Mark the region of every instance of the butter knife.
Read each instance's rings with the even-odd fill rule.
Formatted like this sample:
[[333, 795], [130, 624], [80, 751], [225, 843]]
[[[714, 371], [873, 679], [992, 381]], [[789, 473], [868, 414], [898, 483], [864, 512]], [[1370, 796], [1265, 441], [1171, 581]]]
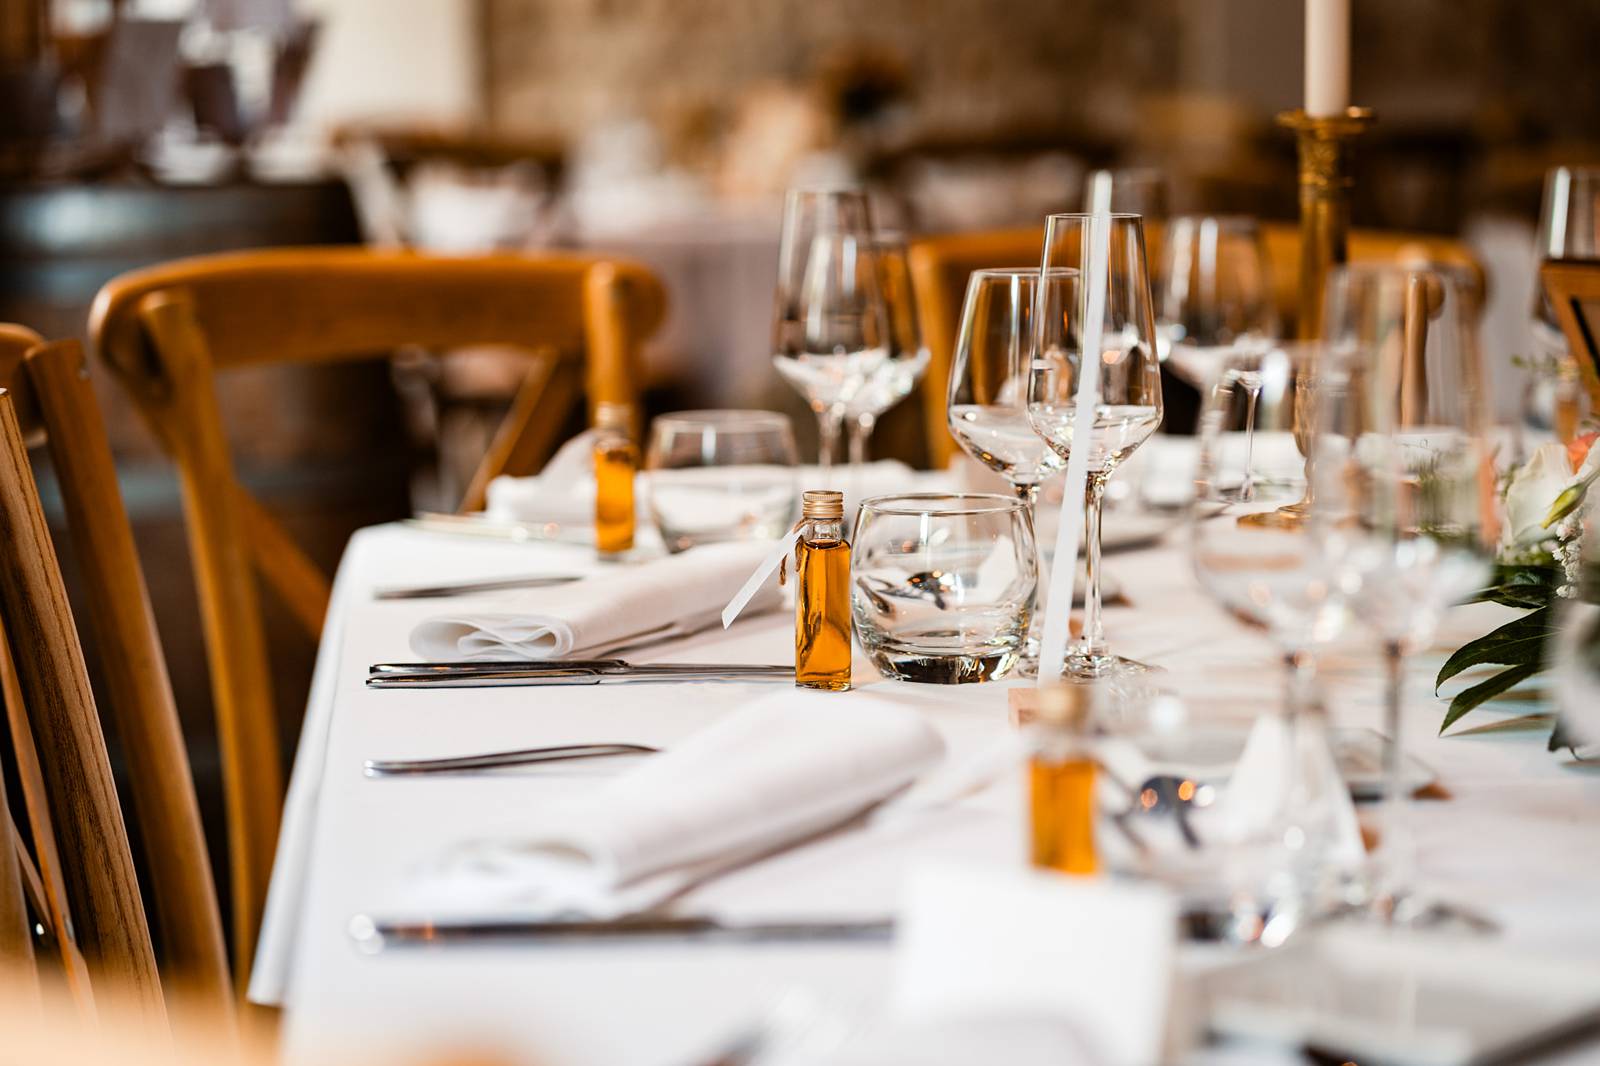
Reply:
[[424, 669], [399, 669], [405, 664], [375, 664], [365, 682], [370, 688], [443, 688], [560, 685], [585, 685], [635, 682], [792, 680], [794, 672], [790, 665], [681, 663], [632, 664], [617, 660], [609, 662], [583, 663], [546, 662], [520, 663], [423, 664]]
[[490, 591], [524, 588], [541, 588], [571, 583], [581, 580], [580, 575], [527, 575], [467, 581], [444, 584], [408, 586], [381, 586], [373, 590], [374, 599], [387, 600], [422, 598], [435, 598]]
[[893, 937], [894, 926], [890, 920], [790, 921], [727, 923], [708, 917], [658, 917], [634, 916], [614, 920], [498, 921], [421, 922], [389, 920], [360, 914], [349, 922], [349, 933], [363, 952], [376, 953], [392, 946], [430, 946], [501, 941], [542, 942], [553, 944], [630, 940], [685, 941], [731, 944], [846, 942], [886, 942]]

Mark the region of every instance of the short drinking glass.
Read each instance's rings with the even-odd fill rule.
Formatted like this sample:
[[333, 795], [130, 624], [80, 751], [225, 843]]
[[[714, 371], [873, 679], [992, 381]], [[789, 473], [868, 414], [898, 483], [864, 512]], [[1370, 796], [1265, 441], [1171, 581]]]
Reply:
[[856, 521], [852, 563], [852, 608], [857, 637], [880, 673], [899, 680], [950, 684], [992, 680], [1009, 674], [1021, 656], [1032, 613], [1037, 581], [1037, 563], [1032, 524], [1022, 500], [995, 494], [916, 494], [870, 498], [861, 505]]
[[646, 459], [649, 507], [667, 549], [675, 553], [704, 543], [781, 537], [793, 521], [797, 512], [796, 451], [791, 427], [785, 415], [764, 411], [710, 410], [672, 413], [654, 419]]

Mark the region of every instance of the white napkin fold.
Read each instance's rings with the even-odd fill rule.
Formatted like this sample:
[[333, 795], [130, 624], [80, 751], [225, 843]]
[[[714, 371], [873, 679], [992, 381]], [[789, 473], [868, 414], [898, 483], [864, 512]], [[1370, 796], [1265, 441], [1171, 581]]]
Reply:
[[[516, 594], [522, 608], [513, 612], [462, 612], [428, 618], [413, 628], [410, 645], [417, 656], [429, 662], [467, 659], [517, 661], [592, 656], [637, 643], [687, 635], [719, 623], [722, 607], [773, 547], [769, 540], [703, 546], [655, 561], [625, 567], [570, 584]], [[748, 615], [775, 608], [782, 600], [776, 581], [769, 581], [759, 590], [744, 613]]]
[[803, 840], [841, 824], [900, 789], [943, 756], [943, 742], [917, 711], [866, 693], [837, 694], [787, 689], [734, 713], [604, 785], [587, 797], [540, 816], [520, 838], [465, 842], [444, 855], [413, 884], [401, 904], [433, 917], [524, 918], [577, 914], [603, 919], [656, 905], [703, 877]]
[[[585, 526], [593, 525], [596, 493], [593, 471], [594, 430], [585, 430], [563, 444], [537, 475], [522, 477], [500, 476], [491, 480], [486, 491], [486, 514], [493, 520]], [[636, 493], [636, 513], [640, 520], [648, 522], [648, 512], [641, 497]]]

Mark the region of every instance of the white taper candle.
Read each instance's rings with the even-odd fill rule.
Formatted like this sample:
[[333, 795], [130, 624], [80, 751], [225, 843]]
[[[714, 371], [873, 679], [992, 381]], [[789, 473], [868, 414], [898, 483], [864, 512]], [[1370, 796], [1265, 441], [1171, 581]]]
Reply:
[[1305, 60], [1304, 109], [1310, 117], [1324, 117], [1342, 114], [1350, 104], [1350, 0], [1305, 0]]

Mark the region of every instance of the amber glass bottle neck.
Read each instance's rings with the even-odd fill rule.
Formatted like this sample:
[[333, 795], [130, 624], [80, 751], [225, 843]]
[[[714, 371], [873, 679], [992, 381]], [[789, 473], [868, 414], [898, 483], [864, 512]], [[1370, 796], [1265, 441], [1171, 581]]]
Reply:
[[808, 544], [825, 544], [843, 542], [843, 524], [841, 519], [809, 519], [802, 535], [804, 542]]

